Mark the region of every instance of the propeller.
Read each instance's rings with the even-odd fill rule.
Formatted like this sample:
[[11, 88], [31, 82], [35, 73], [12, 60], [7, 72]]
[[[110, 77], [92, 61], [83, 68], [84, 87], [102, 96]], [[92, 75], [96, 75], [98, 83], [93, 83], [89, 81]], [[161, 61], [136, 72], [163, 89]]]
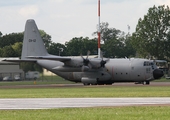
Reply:
[[90, 54], [90, 50], [89, 52], [88, 50], [86, 58], [83, 57], [81, 53], [81, 57], [83, 60], [83, 64], [82, 69], [83, 73], [85, 71], [87, 71], [92, 68], [95, 69], [97, 69], [101, 67], [104, 68], [106, 63], [110, 60], [109, 59], [105, 59], [104, 61], [103, 54], [101, 51], [101, 58], [96, 58], [89, 60], [88, 58]]
[[90, 62], [88, 58], [90, 54], [90, 50], [89, 52], [88, 50], [86, 58], [83, 57], [81, 53], [81, 59], [82, 57], [83, 61], [82, 71], [88, 71], [91, 67], [90, 63], [89, 65]]
[[103, 52], [101, 50], [100, 54], [101, 58], [102, 59], [100, 63], [101, 67], [103, 67], [104, 68], [106, 63], [110, 60], [109, 59], [103, 60]]
[[86, 66], [88, 66], [89, 60], [88, 58], [90, 54], [90, 50], [89, 52], [88, 50], [86, 58], [83, 57], [81, 53], [81, 57], [83, 60], [83, 64]]

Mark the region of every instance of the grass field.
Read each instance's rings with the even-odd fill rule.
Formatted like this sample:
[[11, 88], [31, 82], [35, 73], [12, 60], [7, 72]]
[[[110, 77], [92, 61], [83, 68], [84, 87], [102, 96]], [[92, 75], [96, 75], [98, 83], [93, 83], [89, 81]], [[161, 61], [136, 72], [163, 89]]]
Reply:
[[155, 86], [147, 86], [139, 85], [141, 86], [136, 85], [138, 86], [130, 86], [132, 87], [126, 86], [93, 86], [83, 87], [85, 86], [79, 87], [66, 87], [40, 88], [28, 88], [10, 89], [0, 89], [0, 98], [72, 98], [79, 97], [77, 98], [86, 97], [170, 97], [170, 87], [168, 86], [159, 86], [161, 87]]
[[35, 81], [37, 85], [50, 84], [73, 84], [74, 82], [69, 81], [62, 78], [58, 76], [41, 76], [39, 79], [35, 80], [29, 80], [15, 81], [0, 81], [0, 86], [6, 86], [10, 85], [8, 86], [15, 85], [33, 85]]
[[6, 110], [0, 111], [1, 112], [0, 117], [1, 120], [169, 120], [170, 116], [170, 107], [164, 106], [134, 106], [132, 107], [111, 107], [103, 108], [99, 107], [95, 108], [69, 108], [59, 109], [39, 110]]

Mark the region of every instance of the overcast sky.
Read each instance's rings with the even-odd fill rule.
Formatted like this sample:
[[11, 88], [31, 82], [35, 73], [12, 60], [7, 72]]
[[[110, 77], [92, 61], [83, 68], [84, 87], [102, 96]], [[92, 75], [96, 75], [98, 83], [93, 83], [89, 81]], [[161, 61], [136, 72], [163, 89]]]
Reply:
[[[22, 32], [24, 31], [25, 23], [27, 19], [33, 19], [36, 21], [38, 28], [44, 30], [48, 34], [52, 36], [52, 41], [64, 44], [65, 42], [70, 40], [74, 37], [86, 37], [93, 38], [92, 33], [97, 30], [98, 18], [97, 8], [98, 0], [0, 0], [0, 30], [3, 35], [11, 33]], [[160, 5], [170, 5], [170, 0], [101, 0], [101, 22], [108, 22], [110, 28], [114, 28], [118, 29], [127, 33], [128, 31], [128, 24], [130, 27], [130, 33], [134, 32], [139, 18], [143, 18], [147, 13], [149, 8], [153, 7], [153, 5], [159, 6]]]

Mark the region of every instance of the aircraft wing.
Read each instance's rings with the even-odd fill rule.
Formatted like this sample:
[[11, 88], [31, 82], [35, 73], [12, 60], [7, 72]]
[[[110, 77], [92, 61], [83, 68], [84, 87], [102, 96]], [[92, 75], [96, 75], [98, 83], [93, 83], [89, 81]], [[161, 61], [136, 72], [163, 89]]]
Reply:
[[38, 60], [34, 59], [22, 59], [24, 60], [20, 59], [4, 59], [1, 61], [12, 62], [36, 62]]
[[62, 61], [60, 62], [70, 61], [72, 59], [70, 57], [66, 57], [54, 56], [27, 56], [27, 58], [32, 59], [38, 59], [51, 60]]
[[14, 62], [35, 62], [39, 59], [44, 60], [53, 60], [63, 62], [71, 60], [71, 58], [69, 57], [53, 56], [27, 56], [25, 57], [29, 59], [12, 59], [8, 58], [10, 59], [6, 58], [1, 61]]

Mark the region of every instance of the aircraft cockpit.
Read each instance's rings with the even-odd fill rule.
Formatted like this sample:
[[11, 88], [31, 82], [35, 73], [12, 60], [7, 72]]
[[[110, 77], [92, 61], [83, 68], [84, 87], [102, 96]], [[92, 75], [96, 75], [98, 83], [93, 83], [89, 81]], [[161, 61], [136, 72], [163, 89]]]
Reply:
[[155, 67], [153, 66], [155, 66], [154, 62], [148, 61], [144, 61], [143, 67], [144, 66], [151, 66], [153, 70]]

